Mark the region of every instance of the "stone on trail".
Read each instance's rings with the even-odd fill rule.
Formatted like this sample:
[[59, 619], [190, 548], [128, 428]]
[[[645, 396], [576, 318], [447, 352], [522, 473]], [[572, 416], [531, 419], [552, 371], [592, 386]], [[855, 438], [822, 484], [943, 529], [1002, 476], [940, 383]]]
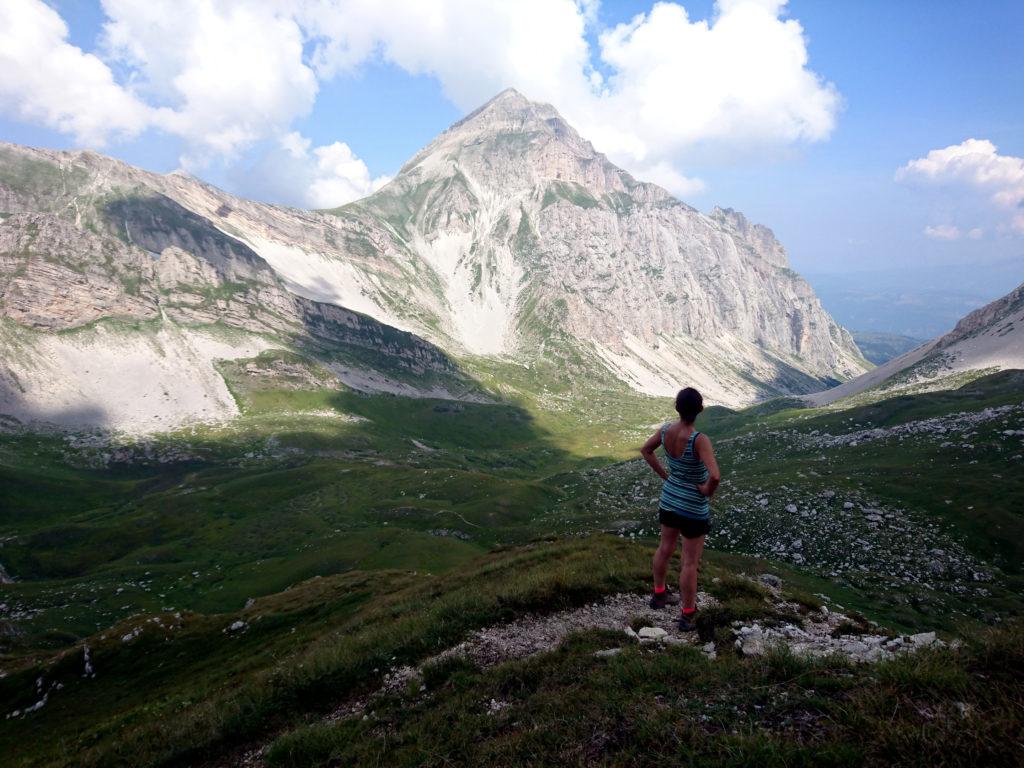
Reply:
[[665, 629], [658, 627], [643, 627], [638, 631], [638, 636], [641, 641], [655, 642], [663, 640], [668, 634]]
[[[740, 638], [736, 639], [736, 648], [745, 656], [757, 656], [765, 654], [765, 648], [763, 632], [760, 627], [756, 626], [752, 628], [744, 627]], [[744, 633], [743, 630], [749, 630]]]
[[778, 576], [768, 573], [758, 575], [758, 580], [763, 584], [769, 587], [777, 589], [781, 587], [782, 581]]

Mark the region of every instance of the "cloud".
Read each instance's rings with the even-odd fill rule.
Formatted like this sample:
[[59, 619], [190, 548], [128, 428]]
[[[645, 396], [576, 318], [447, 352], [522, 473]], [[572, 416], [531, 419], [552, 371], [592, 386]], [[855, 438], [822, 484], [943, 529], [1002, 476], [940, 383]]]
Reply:
[[705, 189], [705, 184], [701, 179], [694, 177], [686, 177], [665, 161], [660, 161], [652, 165], [636, 168], [636, 175], [645, 181], [652, 182], [670, 190], [675, 194], [681, 197], [698, 194]]
[[596, 118], [616, 125], [635, 141], [634, 147], [622, 149], [634, 155], [672, 155], [702, 143], [752, 144], [826, 139], [833, 129], [840, 101], [836, 90], [807, 68], [807, 50], [800, 23], [778, 18], [784, 3], [735, 0], [718, 4], [718, 17], [711, 23], [690, 21], [684, 6], [658, 2], [651, 11], [600, 35], [601, 58], [616, 70], [601, 101], [608, 109]]
[[708, 144], [731, 148], [824, 140], [833, 131], [841, 100], [835, 88], [809, 69], [806, 42], [799, 22], [780, 18], [786, 2], [731, 0], [718, 2], [713, 22], [691, 21], [683, 5], [659, 2], [647, 13], [599, 34], [598, 51], [591, 51], [586, 40], [587, 26], [595, 20], [594, 2], [576, 3], [571, 0], [449, 0], [440, 4], [389, 0], [368, 3], [315, 1], [303, 3], [298, 16], [316, 42], [313, 59], [319, 75], [326, 77], [353, 70], [376, 56], [415, 74], [434, 75], [452, 102], [469, 111], [506, 87], [515, 87], [531, 99], [553, 103], [580, 132], [614, 160], [644, 178], [644, 171], [653, 172], [676, 194], [693, 194], [698, 186], [680, 169]]
[[927, 237], [933, 239], [950, 241], [959, 239], [961, 235], [959, 228], [953, 225], [939, 225], [935, 226], [926, 226], [922, 233]]
[[949, 188], [966, 200], [976, 198], [985, 203], [984, 207], [998, 219], [1002, 228], [1024, 234], [1024, 158], [999, 155], [996, 146], [990, 141], [970, 138], [960, 144], [930, 151], [925, 157], [912, 160], [896, 171], [896, 181]]
[[5, 0], [0, 6], [0, 111], [22, 121], [38, 124], [72, 135], [78, 141], [91, 146], [103, 146], [111, 136], [133, 136], [141, 132], [157, 115], [157, 111], [146, 105], [127, 89], [117, 84], [110, 68], [95, 55], [86, 53], [67, 42], [68, 28], [57, 12], [39, 0]]
[[365, 162], [358, 158], [347, 144], [339, 142], [313, 148], [311, 140], [296, 132], [290, 132], [284, 136], [249, 169], [234, 172], [235, 180], [248, 188], [257, 190], [263, 197], [292, 206], [307, 208], [333, 208], [366, 196], [382, 186], [391, 179], [385, 175], [373, 179]]
[[311, 111], [319, 88], [315, 73], [303, 60], [304, 35], [295, 19], [271, 3], [213, 2], [209, 0], [182, 0], [139, 3], [132, 0], [102, 0], [108, 20], [104, 26], [103, 45], [107, 55], [132, 71], [136, 89], [169, 106], [159, 123], [164, 130], [187, 139], [189, 150], [184, 162], [186, 166], [202, 166], [212, 157], [227, 158], [265, 138], [282, 135], [296, 119]]
[[[785, 18], [785, 0], [718, 0], [712, 20], [691, 20], [683, 4], [659, 2], [627, 23], [598, 30], [598, 0], [297, 0], [148, 0], [101, 0], [106, 18], [97, 57], [66, 44], [67, 27], [41, 0], [13, 0], [4, 12], [23, 17], [21, 36], [43, 39], [32, 46], [4, 46], [9, 71], [28, 73], [42, 61], [43, 72], [32, 87], [19, 85], [19, 76], [0, 72], [2, 102], [13, 114], [67, 130], [86, 143], [100, 143], [111, 135], [154, 127], [185, 140], [185, 167], [197, 168], [213, 160], [230, 159], [264, 142], [279, 142], [314, 105], [321, 81], [353, 74], [369, 63], [384, 61], [413, 74], [436, 77], [448, 99], [468, 112], [507, 87], [516, 87], [529, 98], [552, 103], [594, 145], [641, 178], [654, 178], [679, 195], [695, 194], [703, 185], [684, 169], [711, 146], [732, 150], [826, 139], [833, 131], [841, 100], [835, 88], [810, 69], [804, 31], [797, 20]], [[59, 66], [39, 51], [62, 54], [70, 62]], [[325, 196], [342, 190], [328, 179], [319, 188]], [[325, 163], [349, 163], [336, 148]], [[319, 166], [321, 158], [311, 149], [308, 161]], [[587, 42], [597, 32], [597, 47]]]

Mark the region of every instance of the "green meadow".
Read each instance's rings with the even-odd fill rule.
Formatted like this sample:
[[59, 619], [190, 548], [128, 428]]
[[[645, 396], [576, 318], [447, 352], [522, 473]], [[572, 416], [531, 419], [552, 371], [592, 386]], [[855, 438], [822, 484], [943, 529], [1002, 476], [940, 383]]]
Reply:
[[[532, 612], [547, 612], [624, 591], [648, 590], [649, 558], [655, 538], [656, 478], [636, 457], [636, 447], [671, 414], [671, 403], [618, 390], [581, 390], [554, 379], [528, 390], [534, 372], [488, 369], [481, 364], [473, 373], [482, 382], [507, 381], [505, 396], [481, 402], [398, 397], [288, 382], [288, 387], [224, 371], [243, 414], [231, 423], [186, 428], [148, 441], [8, 432], [0, 437], [0, 561], [16, 581], [1, 588], [0, 695], [6, 715], [31, 706], [50, 690], [43, 708], [0, 722], [0, 747], [20, 765], [180, 765], [214, 758], [256, 740], [271, 743], [270, 765], [375, 764], [387, 748], [397, 764], [483, 762], [507, 765], [589, 760], [586, 743], [608, 762], [638, 764], [655, 735], [699, 714], [684, 702], [653, 710], [643, 702], [662, 697], [680, 675], [692, 680], [694, 696], [715, 702], [700, 736], [673, 746], [726, 766], [761, 757], [780, 766], [810, 761], [806, 735], [842, 764], [876, 759], [882, 744], [979, 743], [1001, 757], [979, 719], [1002, 707], [998, 729], [1020, 724], [1011, 687], [996, 687], [988, 698], [971, 693], [977, 675], [995, 675], [993, 658], [1020, 665], [1020, 632], [985, 628], [1010, 622], [1022, 612], [1024, 516], [1020, 439], [1002, 433], [1023, 428], [1020, 410], [970, 426], [970, 437], [948, 447], [932, 432], [821, 447], [807, 440], [1021, 405], [1020, 372], [980, 378], [955, 391], [914, 395], [845, 408], [807, 409], [786, 398], [738, 411], [709, 407], [698, 425], [714, 439], [726, 479], [714, 510], [723, 530], [711, 538], [702, 577], [771, 571], [810, 605], [823, 595], [868, 619], [904, 632], [928, 628], [978, 643], [868, 670], [784, 658], [728, 659], [717, 667], [683, 647], [653, 662], [637, 647], [602, 665], [592, 655], [608, 639], [599, 633], [576, 637], [554, 653], [491, 670], [456, 669], [439, 681], [437, 698], [389, 701], [378, 716], [393, 721], [397, 743], [379, 743], [373, 723], [319, 724], [324, 712], [378, 686], [387, 667], [416, 662], [458, 642], [465, 632]], [[834, 576], [829, 561], [801, 563], [764, 545], [789, 523], [781, 504], [809, 507], [826, 492], [903, 510], [991, 576], [972, 602], [928, 581], [896, 587], [857, 569]], [[893, 702], [948, 702], [952, 690], [979, 715], [965, 735], [920, 729], [914, 716], [896, 718], [872, 746], [856, 742], [857, 724], [873, 724]], [[513, 701], [497, 720], [468, 715], [424, 753], [438, 722], [489, 696]], [[772, 729], [786, 718], [750, 688], [786, 693], [815, 724], [807, 732]], [[821, 509], [802, 552], [838, 533], [828, 527], [835, 506]], [[549, 738], [529, 735], [553, 730], [559, 700], [576, 702], [565, 731]], [[721, 619], [756, 618], [766, 610], [739, 600]], [[84, 677], [86, 647], [96, 677]], [[875, 685], [877, 698], [856, 692]]]

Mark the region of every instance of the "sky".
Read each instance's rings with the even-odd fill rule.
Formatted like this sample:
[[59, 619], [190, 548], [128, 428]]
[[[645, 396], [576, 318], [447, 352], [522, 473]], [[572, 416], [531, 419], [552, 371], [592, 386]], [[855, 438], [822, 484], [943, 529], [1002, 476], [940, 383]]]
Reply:
[[53, 148], [93, 148], [158, 173], [182, 169], [242, 196], [303, 207], [331, 207], [371, 193], [444, 128], [508, 86], [553, 105], [596, 147], [640, 179], [657, 182], [700, 210], [729, 206], [774, 229], [794, 264], [835, 307], [852, 296], [869, 296], [881, 313], [894, 296], [911, 294], [924, 306], [948, 300], [968, 308], [1007, 292], [1024, 279], [1024, 3], [1014, 0], [965, 3], [948, 0], [694, 0], [680, 3], [603, 0], [69, 0], [5, 0], [0, 5], [0, 140]]

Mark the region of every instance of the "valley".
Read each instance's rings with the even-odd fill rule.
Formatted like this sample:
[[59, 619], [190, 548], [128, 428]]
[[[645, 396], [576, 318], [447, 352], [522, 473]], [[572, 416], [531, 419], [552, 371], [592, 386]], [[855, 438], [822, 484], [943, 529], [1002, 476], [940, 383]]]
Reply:
[[[548, 414], [531, 404], [468, 403], [292, 388], [254, 391], [240, 398], [241, 418], [229, 426], [114, 444], [101, 435], [6, 434], [2, 437], [4, 534], [1, 561], [17, 581], [4, 585], [3, 699], [10, 702], [0, 741], [48, 728], [95, 743], [75, 764], [117, 765], [116, 749], [158, 758], [277, 728], [375, 684], [387, 670], [456, 641], [462, 631], [497, 620], [646, 588], [648, 555], [655, 538], [656, 478], [631, 452], [653, 425], [667, 416], [665, 401], [637, 399], [619, 420], [594, 431], [577, 408]], [[736, 579], [735, 573], [775, 573], [787, 594], [812, 606], [824, 603], [902, 633], [938, 630], [944, 636], [970, 638], [1021, 613], [1020, 459], [1024, 422], [1020, 372], [980, 377], [965, 388], [825, 413], [783, 400], [739, 412], [711, 408], [700, 426], [714, 437], [727, 479], [717, 500], [704, 578]], [[413, 600], [426, 589], [438, 624], [389, 629], [380, 615], [393, 600]], [[271, 765], [293, 764], [282, 754], [319, 754], [314, 730], [273, 747]], [[590, 654], [615, 635], [602, 631], [567, 645]], [[39, 741], [25, 764], [61, 764]], [[218, 736], [198, 737], [196, 718], [209, 719], [213, 707]], [[507, 595], [483, 611], [450, 600], [488, 601], [492, 589]], [[529, 561], [550, 570], [554, 582], [532, 581]], [[421, 621], [405, 607], [386, 621]], [[492, 673], [464, 670], [477, 687]], [[743, 611], [732, 616], [761, 616], [746, 597]], [[732, 642], [728, 630], [717, 643], [721, 655]], [[156, 728], [155, 713], [164, 712], [169, 726]], [[444, 678], [428, 678], [446, 698]], [[598, 402], [563, 394], [564, 403]], [[186, 704], [202, 689], [204, 704]]]

